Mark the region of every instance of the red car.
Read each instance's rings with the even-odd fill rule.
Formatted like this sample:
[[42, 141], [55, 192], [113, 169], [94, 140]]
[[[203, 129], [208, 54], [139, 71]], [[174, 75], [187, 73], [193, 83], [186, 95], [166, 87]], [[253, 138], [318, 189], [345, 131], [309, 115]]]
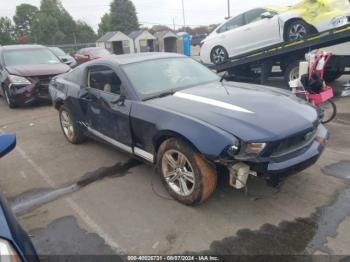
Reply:
[[105, 57], [111, 55], [111, 54], [107, 49], [98, 47], [91, 47], [89, 48], [85, 48], [81, 49], [76, 53], [74, 57], [78, 64], [79, 65], [92, 60]]
[[62, 62], [50, 49], [44, 46], [36, 45], [13, 45], [11, 46], [4, 46], [0, 47], [0, 95], [4, 97], [9, 107], [12, 108], [29, 104], [39, 100], [51, 100], [48, 90], [49, 83], [54, 76], [68, 72], [71, 68]]

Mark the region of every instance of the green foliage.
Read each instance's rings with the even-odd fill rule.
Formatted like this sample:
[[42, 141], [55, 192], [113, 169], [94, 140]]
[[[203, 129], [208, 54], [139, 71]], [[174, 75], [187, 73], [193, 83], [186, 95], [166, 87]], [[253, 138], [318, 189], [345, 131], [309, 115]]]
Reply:
[[101, 19], [101, 21], [98, 26], [98, 34], [99, 36], [103, 36], [106, 33], [110, 31], [111, 31], [111, 17], [109, 13], [106, 13]]
[[105, 33], [109, 31], [121, 31], [127, 34], [135, 30], [139, 30], [139, 25], [135, 7], [133, 3], [129, 0], [113, 0], [110, 7], [110, 13], [106, 14], [102, 17], [101, 22], [99, 25], [99, 35], [103, 35]]
[[10, 18], [6, 17], [0, 17], [0, 45], [4, 45], [13, 44], [15, 41], [14, 27], [13, 26]]
[[92, 42], [96, 40], [96, 35], [91, 27], [85, 23], [81, 22], [75, 22], [71, 15], [65, 9], [60, 1], [61, 0], [41, 0], [40, 10], [33, 24], [32, 29], [31, 39], [33, 39], [33, 42], [50, 45], [57, 45], [66, 43], [85, 42]]
[[81, 43], [85, 43], [94, 42], [97, 38], [96, 34], [95, 33], [91, 27], [89, 25], [82, 21], [78, 21], [76, 24], [76, 35], [77, 41]]
[[38, 12], [38, 8], [29, 4], [22, 4], [18, 6], [17, 5], [15, 14], [13, 18], [15, 25], [17, 37], [24, 37], [22, 36], [28, 37], [31, 35], [33, 23], [37, 18]]

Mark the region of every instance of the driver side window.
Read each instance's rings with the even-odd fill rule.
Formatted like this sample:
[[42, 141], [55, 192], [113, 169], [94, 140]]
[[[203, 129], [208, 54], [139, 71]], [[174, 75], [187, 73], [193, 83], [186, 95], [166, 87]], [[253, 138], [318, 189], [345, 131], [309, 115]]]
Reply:
[[99, 65], [97, 66], [93, 66], [88, 69], [88, 80], [87, 78], [88, 87], [91, 88], [99, 90], [104, 92], [116, 94], [116, 95], [120, 95], [121, 91], [121, 81], [117, 75], [114, 71], [114, 70], [106, 66]]
[[260, 9], [255, 9], [247, 12], [244, 14], [245, 18], [245, 24], [248, 24], [256, 22], [262, 20], [262, 19], [261, 15], [267, 11], [268, 10], [264, 9], [258, 8]]
[[229, 31], [239, 27], [243, 25], [243, 15], [236, 16], [238, 17], [233, 18], [227, 22], [221, 27], [217, 30], [217, 33], [221, 33]]

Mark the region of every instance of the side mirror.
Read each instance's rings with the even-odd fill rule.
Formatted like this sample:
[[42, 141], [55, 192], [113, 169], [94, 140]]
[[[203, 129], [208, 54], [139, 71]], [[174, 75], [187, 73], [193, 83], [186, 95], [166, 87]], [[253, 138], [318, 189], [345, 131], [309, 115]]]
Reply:
[[265, 12], [261, 14], [261, 18], [264, 19], [270, 19], [274, 17], [275, 15], [270, 12]]
[[116, 99], [110, 102], [113, 104], [117, 104], [119, 106], [123, 106], [125, 105], [125, 101], [127, 98], [127, 94], [125, 90], [123, 89], [121, 89], [121, 92], [119, 98]]

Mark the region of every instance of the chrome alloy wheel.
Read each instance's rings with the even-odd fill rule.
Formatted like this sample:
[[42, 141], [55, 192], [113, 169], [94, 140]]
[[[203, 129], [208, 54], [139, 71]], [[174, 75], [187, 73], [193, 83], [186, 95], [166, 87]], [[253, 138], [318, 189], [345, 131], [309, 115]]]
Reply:
[[300, 40], [304, 39], [307, 35], [307, 30], [304, 25], [300, 24], [295, 24], [290, 28], [289, 33], [288, 35], [290, 40], [293, 41]]
[[224, 63], [227, 59], [226, 51], [221, 47], [216, 47], [213, 51], [212, 55], [212, 59], [215, 65], [216, 64], [220, 64]]
[[189, 196], [193, 191], [195, 187], [195, 178], [194, 171], [189, 161], [185, 155], [180, 152], [176, 150], [169, 150], [162, 156], [162, 173], [164, 177], [166, 182], [173, 191], [182, 196]]
[[67, 138], [68, 138], [71, 142], [74, 136], [74, 127], [71, 119], [68, 113], [69, 112], [63, 111], [62, 110], [60, 119], [63, 130]]

